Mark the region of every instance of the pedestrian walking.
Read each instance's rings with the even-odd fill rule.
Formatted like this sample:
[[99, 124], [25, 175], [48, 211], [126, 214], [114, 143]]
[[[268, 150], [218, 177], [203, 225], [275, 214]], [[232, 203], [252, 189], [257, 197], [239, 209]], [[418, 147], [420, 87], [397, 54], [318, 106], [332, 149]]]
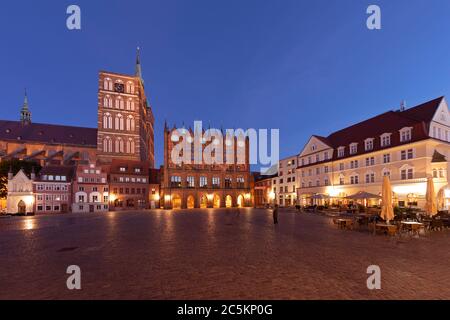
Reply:
[[278, 224], [278, 205], [276, 204], [273, 210], [273, 220], [275, 225]]

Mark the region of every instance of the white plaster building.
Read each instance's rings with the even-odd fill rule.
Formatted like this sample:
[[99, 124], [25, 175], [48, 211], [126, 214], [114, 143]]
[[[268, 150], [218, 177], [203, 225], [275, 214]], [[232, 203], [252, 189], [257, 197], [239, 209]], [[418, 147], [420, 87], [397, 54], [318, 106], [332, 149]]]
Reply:
[[33, 204], [34, 205], [33, 185], [34, 173], [32, 174], [30, 179], [23, 171], [24, 170], [20, 170], [14, 177], [12, 172], [8, 172], [8, 181], [7, 188], [8, 192], [7, 197], [7, 214], [29, 214], [34, 212]]

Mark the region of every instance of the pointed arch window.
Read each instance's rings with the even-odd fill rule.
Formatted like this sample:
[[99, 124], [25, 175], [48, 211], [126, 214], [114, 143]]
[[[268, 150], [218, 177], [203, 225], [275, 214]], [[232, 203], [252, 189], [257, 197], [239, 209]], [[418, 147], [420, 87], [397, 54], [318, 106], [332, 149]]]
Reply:
[[105, 113], [103, 117], [103, 128], [108, 129], [112, 129], [112, 117], [110, 113]]
[[116, 139], [115, 144], [115, 152], [118, 153], [124, 153], [124, 144], [123, 139], [119, 137], [119, 138]]
[[105, 137], [103, 141], [103, 151], [108, 153], [112, 152], [112, 141], [110, 137]]
[[124, 107], [124, 103], [123, 98], [119, 96], [119, 97], [116, 98], [115, 103], [115, 108], [118, 109], [122, 109], [123, 111]]
[[113, 83], [111, 79], [109, 78], [105, 78], [104, 80], [104, 84], [103, 86], [104, 90], [113, 91]]
[[118, 114], [115, 119], [115, 129], [118, 130], [124, 130], [124, 120], [122, 115], [120, 114]]
[[127, 93], [134, 94], [134, 90], [135, 91], [133, 82], [130, 81], [128, 82], [127, 83], [126, 89]]
[[126, 145], [126, 153], [130, 154], [134, 154], [135, 152], [135, 143], [133, 139], [131, 138], [129, 138]]
[[129, 115], [127, 118], [126, 123], [126, 130], [129, 131], [134, 131], [135, 129], [135, 121], [133, 116]]

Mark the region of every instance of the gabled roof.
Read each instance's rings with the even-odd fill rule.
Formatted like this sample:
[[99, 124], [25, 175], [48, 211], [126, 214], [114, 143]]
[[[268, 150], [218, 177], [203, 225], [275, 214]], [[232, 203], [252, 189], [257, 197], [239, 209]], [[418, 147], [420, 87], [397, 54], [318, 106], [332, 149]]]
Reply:
[[[366, 153], [364, 143], [367, 138], [374, 138], [372, 152], [385, 148], [381, 146], [380, 136], [384, 133], [391, 133], [391, 143], [389, 147], [401, 145], [399, 130], [406, 127], [412, 127], [412, 139], [408, 142], [413, 142], [423, 140], [429, 138], [428, 131], [429, 125], [440, 105], [445, 98], [440, 97], [406, 110], [390, 111], [386, 112], [333, 133], [326, 137], [312, 136], [327, 144], [334, 149], [345, 146], [345, 156], [338, 158], [335, 150], [332, 159], [343, 159], [349, 157]], [[349, 145], [352, 143], [358, 143], [357, 153], [349, 155]]]
[[97, 147], [97, 129], [93, 128], [80, 127], [56, 125], [48, 124], [32, 123], [24, 125], [19, 121], [0, 120], [0, 140], [5, 140], [43, 143], [48, 144], [65, 144], [89, 147]]

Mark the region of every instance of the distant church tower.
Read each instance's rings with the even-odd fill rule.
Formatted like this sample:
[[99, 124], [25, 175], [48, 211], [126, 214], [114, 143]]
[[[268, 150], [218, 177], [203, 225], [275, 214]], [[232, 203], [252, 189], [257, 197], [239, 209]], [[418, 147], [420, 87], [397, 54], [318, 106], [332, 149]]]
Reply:
[[28, 99], [27, 94], [25, 89], [24, 102], [20, 113], [21, 115], [21, 119], [20, 117], [21, 122], [23, 125], [27, 125], [31, 123], [31, 113], [29, 109], [28, 103]]
[[148, 103], [145, 95], [140, 56], [140, 51], [138, 47], [136, 55], [135, 75], [129, 75], [103, 71], [99, 72], [98, 107], [98, 119], [97, 152], [99, 160], [104, 163], [108, 163], [115, 159], [144, 161], [148, 162], [150, 167], [154, 168], [154, 118], [151, 107]]

